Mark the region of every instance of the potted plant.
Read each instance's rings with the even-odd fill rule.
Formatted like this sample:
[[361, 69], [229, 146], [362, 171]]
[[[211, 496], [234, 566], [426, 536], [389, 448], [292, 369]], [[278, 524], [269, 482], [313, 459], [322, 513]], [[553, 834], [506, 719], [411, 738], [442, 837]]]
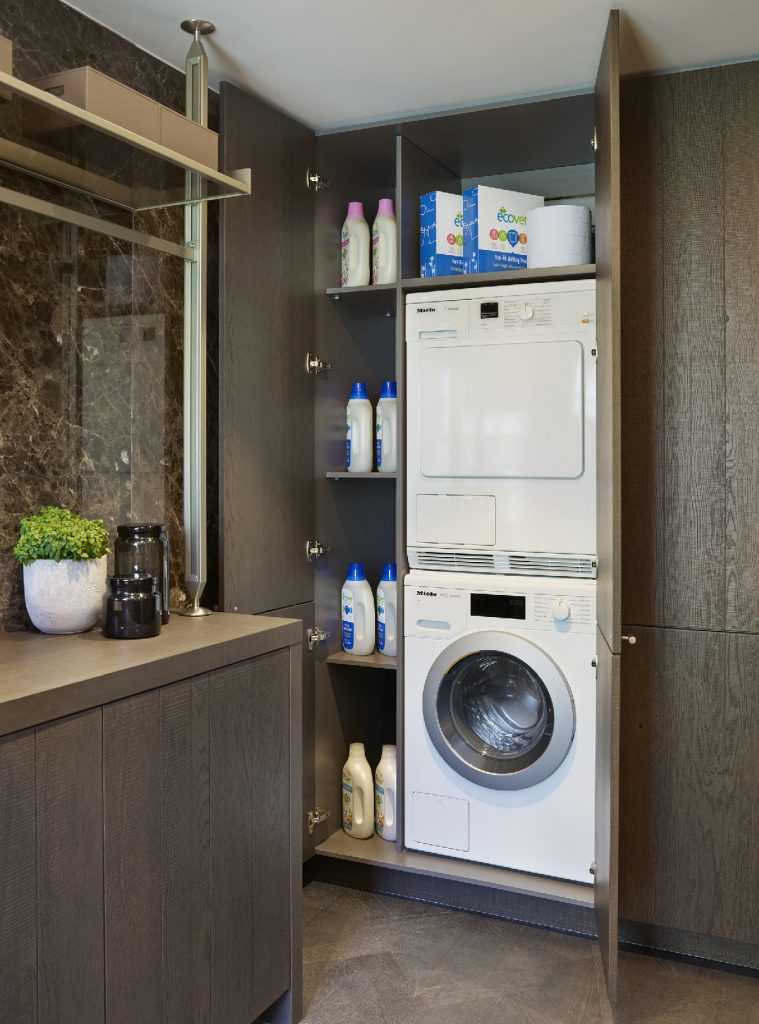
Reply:
[[19, 540], [13, 551], [23, 566], [25, 600], [28, 613], [34, 626], [43, 633], [64, 634], [82, 632], [91, 628], [100, 618], [102, 597], [105, 591], [109, 537], [102, 520], [89, 520], [63, 508], [48, 506], [41, 509], [40, 514], [22, 519]]

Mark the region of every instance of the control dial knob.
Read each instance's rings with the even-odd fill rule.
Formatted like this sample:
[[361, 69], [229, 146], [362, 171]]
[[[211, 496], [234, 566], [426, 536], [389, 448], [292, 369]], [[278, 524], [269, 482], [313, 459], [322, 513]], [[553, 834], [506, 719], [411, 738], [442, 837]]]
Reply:
[[568, 620], [571, 615], [571, 607], [568, 601], [562, 598], [560, 598], [553, 602], [552, 611], [553, 617], [555, 621], [559, 622]]
[[523, 321], [527, 321], [531, 319], [534, 315], [534, 309], [532, 305], [528, 303], [523, 303], [520, 307], [519, 312], [519, 316]]

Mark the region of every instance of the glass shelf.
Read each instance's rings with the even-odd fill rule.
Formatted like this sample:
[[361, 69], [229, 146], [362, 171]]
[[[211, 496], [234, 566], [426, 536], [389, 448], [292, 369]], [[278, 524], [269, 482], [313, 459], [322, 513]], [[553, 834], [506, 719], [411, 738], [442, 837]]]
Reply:
[[223, 174], [5, 73], [0, 72], [0, 89], [10, 98], [0, 105], [0, 163], [134, 212], [251, 194], [250, 171], [246, 169]]

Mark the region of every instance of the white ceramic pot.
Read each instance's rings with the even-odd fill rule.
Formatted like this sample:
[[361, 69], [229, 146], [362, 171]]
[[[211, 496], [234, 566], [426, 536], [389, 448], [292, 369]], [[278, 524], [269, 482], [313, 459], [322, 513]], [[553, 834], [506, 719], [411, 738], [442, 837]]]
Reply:
[[26, 608], [34, 626], [42, 632], [50, 634], [69, 634], [87, 631], [100, 620], [102, 598], [106, 588], [107, 556], [80, 561], [39, 559], [23, 567], [24, 587]]

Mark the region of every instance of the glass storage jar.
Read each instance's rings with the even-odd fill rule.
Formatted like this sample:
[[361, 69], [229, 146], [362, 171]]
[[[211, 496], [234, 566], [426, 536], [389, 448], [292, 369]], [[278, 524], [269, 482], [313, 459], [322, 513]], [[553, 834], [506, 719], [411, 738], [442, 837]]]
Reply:
[[161, 631], [161, 600], [156, 581], [149, 573], [137, 573], [128, 575], [108, 577], [107, 590], [102, 603], [102, 631], [106, 637], [120, 639], [132, 639], [158, 636]]
[[142, 523], [118, 525], [117, 530], [117, 537], [114, 547], [114, 560], [115, 576], [124, 577], [139, 573], [148, 573], [155, 579], [161, 600], [161, 622], [166, 625], [169, 620], [169, 545], [167, 529], [164, 524]]

